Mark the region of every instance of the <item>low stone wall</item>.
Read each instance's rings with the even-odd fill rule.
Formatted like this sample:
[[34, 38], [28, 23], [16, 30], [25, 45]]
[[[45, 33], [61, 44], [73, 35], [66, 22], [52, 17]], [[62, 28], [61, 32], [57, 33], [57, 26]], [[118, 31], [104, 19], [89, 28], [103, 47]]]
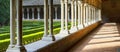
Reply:
[[100, 23], [101, 22], [96, 22], [98, 23], [95, 23], [89, 26], [74, 33], [69, 35], [70, 36], [64, 37], [64, 38], [54, 42], [54, 43], [48, 45], [48, 46], [42, 48], [42, 49], [35, 51], [38, 52], [63, 52], [70, 48], [72, 46], [77, 42], [84, 36], [90, 32], [97, 27]]

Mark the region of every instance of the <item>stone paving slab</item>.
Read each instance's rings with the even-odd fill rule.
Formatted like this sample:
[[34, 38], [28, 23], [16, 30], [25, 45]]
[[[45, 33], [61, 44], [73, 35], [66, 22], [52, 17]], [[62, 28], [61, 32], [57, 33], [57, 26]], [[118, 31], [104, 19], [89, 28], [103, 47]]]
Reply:
[[68, 52], [120, 52], [120, 27], [119, 29], [120, 25], [119, 24], [113, 23], [106, 23], [104, 24], [100, 27], [93, 31], [92, 33], [88, 34], [89, 35], [82, 40], [78, 42], [80, 43], [78, 43], [70, 49], [69, 50]]

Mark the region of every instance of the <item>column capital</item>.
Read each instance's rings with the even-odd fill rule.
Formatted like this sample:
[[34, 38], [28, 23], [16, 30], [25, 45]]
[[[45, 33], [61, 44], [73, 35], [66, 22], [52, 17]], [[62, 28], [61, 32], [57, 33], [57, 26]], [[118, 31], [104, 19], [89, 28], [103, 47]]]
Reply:
[[37, 11], [40, 11], [40, 8], [37, 8]]
[[29, 8], [25, 8], [27, 9], [27, 12], [29, 12]]
[[32, 8], [32, 11], [34, 11], [34, 8]]
[[89, 4], [88, 3], [84, 3], [84, 6], [88, 6]]
[[68, 3], [68, 0], [64, 0], [65, 3]]
[[64, 3], [64, 0], [61, 0], [61, 3]]

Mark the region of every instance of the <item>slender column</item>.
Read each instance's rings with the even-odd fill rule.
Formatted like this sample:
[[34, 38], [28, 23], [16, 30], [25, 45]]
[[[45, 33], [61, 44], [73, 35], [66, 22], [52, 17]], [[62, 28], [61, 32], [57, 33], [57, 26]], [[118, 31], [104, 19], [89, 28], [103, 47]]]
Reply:
[[14, 47], [15, 43], [15, 38], [16, 32], [15, 34], [16, 29], [15, 31], [16, 27], [15, 29], [16, 25], [15, 27], [16, 23], [15, 25], [16, 13], [16, 9], [15, 5], [16, 7], [15, 3], [16, 5], [16, 0], [10, 0], [10, 44], [6, 52], [10, 51], [8, 50]]
[[89, 8], [90, 10], [90, 24], [92, 24], [92, 13], [91, 4]]
[[39, 21], [40, 17], [40, 8], [37, 8], [37, 13], [38, 17], [37, 15]]
[[95, 20], [96, 16], [95, 18], [95, 6], [93, 9], [93, 14], [94, 18], [93, 16], [94, 20], [94, 24], [96, 19]]
[[53, 9], [53, 0], [50, 0], [49, 9], [49, 32], [50, 30], [49, 35], [51, 39], [52, 37], [52, 41], [55, 41], [55, 38], [53, 34], [53, 11], [52, 13]]
[[92, 13], [91, 4], [89, 7], [89, 13], [90, 17], [89, 15], [89, 22], [91, 26], [92, 23]]
[[[10, 39], [11, 41], [10, 41], [10, 45], [6, 52], [26, 52], [25, 47], [22, 45], [22, 0], [10, 0], [10, 5], [12, 6], [10, 7], [10, 26], [11, 28], [10, 28]], [[17, 35], [17, 38], [16, 38], [17, 39], [16, 45], [14, 46], [15, 43], [15, 30]], [[17, 28], [15, 28], [15, 24], [17, 25]], [[17, 20], [15, 21], [15, 20]], [[17, 22], [15, 23], [15, 22]], [[15, 29], [16, 29], [16, 30]]]
[[57, 21], [57, 7], [55, 7], [55, 18]]
[[84, 14], [83, 21], [85, 28], [87, 26], [86, 23], [86, 6], [87, 6], [85, 2], [84, 6], [84, 10], [83, 14], [84, 12], [83, 16]]
[[86, 23], [86, 26], [88, 26], [88, 22], [89, 14], [88, 15], [89, 11], [88, 8], [88, 4], [86, 4], [86, 21], [85, 19]]
[[93, 14], [94, 10], [93, 12], [93, 6], [92, 8], [92, 23], [94, 23], [94, 12]]
[[27, 19], [29, 20], [30, 19], [29, 14], [29, 8], [27, 8]]
[[64, 0], [61, 0], [61, 29], [60, 33], [63, 33], [64, 29], [64, 15], [65, 17], [64, 13], [65, 15], [64, 10], [65, 10], [64, 6], [65, 8], [64, 4]]
[[97, 10], [99, 11], [99, 21], [103, 20], [101, 18], [101, 9]]
[[17, 30], [16, 34], [17, 32], [17, 43], [15, 47], [15, 48], [19, 49], [14, 52], [26, 52], [26, 51], [22, 43], [22, 0], [15, 0], [17, 1], [16, 4], [17, 2], [16, 7], [17, 11], [16, 9], [17, 13], [16, 14], [17, 16], [16, 21], [17, 27], [16, 32]]
[[68, 7], [68, 18], [70, 21], [70, 7]]
[[23, 21], [25, 19], [24, 16], [24, 8], [22, 8], [22, 15], [23, 13], [22, 17]]
[[65, 2], [65, 34], [69, 34], [68, 27], [68, 0], [64, 0]]
[[90, 20], [91, 16], [90, 18], [90, 5], [88, 5], [88, 25], [91, 25]]
[[75, 1], [73, 0], [71, 0], [71, 26], [70, 33], [76, 32], [75, 31], [75, 18], [74, 20], [75, 16], [75, 9], [74, 11], [75, 7], [74, 9], [75, 3]]
[[48, 34], [48, 0], [44, 0], [44, 36], [47, 36]]
[[84, 24], [84, 9], [82, 1], [81, 2], [81, 6], [80, 4], [81, 11], [80, 9], [81, 13], [80, 11], [81, 14], [80, 19], [80, 24], [82, 25], [81, 28], [85, 27], [83, 26]]
[[71, 30], [74, 26], [74, 0], [72, 0], [71, 3]]
[[34, 8], [32, 8], [32, 19], [34, 19]]
[[78, 7], [77, 3], [78, 5], [77, 0], [75, 0], [75, 30], [78, 30], [77, 24], [78, 12], [78, 8], [76, 7]]
[[80, 12], [81, 7], [80, 9], [80, 4], [81, 4], [79, 0], [78, 3], [78, 28], [80, 29], [81, 28], [80, 25], [80, 16], [81, 16], [80, 14], [81, 10]]

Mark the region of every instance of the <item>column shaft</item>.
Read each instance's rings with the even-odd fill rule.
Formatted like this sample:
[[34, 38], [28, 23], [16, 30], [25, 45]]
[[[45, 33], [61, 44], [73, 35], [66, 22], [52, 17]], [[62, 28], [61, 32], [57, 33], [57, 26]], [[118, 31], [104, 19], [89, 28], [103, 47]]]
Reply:
[[87, 27], [88, 25], [88, 19], [89, 18], [88, 14], [89, 16], [88, 12], [89, 14], [88, 9], [88, 5], [87, 3], [86, 10], [86, 21], [85, 19]]
[[44, 36], [47, 36], [48, 34], [48, 0], [44, 0]]
[[34, 8], [32, 8], [32, 19], [34, 19]]
[[81, 10], [80, 9], [81, 13], [80, 11], [81, 15], [80, 18], [81, 20], [80, 19], [82, 26], [84, 23], [84, 9], [83, 4], [82, 2], [80, 6]]
[[65, 30], [68, 30], [68, 0], [65, 0]]
[[50, 30], [49, 35], [52, 39], [52, 41], [55, 41], [55, 38], [53, 34], [53, 11], [52, 13], [53, 9], [53, 0], [50, 0], [49, 11], [49, 32]]
[[77, 1], [77, 0], [75, 2], [75, 26], [77, 29], [77, 23], [78, 13], [78, 9], [77, 6], [78, 8]]
[[83, 16], [84, 14], [83, 21], [85, 28], [86, 26], [86, 4], [84, 4], [84, 8], [83, 11], [84, 9]]
[[10, 43], [9, 47], [11, 47], [12, 48], [15, 44], [15, 38], [16, 32], [15, 34], [16, 29], [15, 31], [16, 27], [16, 23], [15, 25], [16, 19], [15, 21], [16, 17], [16, 9], [15, 5], [16, 7], [15, 3], [16, 5], [16, 0], [10, 0]]
[[81, 19], [80, 15], [81, 17], [80, 11], [81, 13], [80, 9], [81, 11], [80, 4], [81, 4], [79, 0], [78, 3], [78, 28], [80, 24], [80, 17]]
[[17, 46], [22, 46], [22, 0], [17, 0], [16, 4], [17, 3], [16, 5], [17, 11], [16, 15], [17, 13], [17, 20], [16, 18], [17, 24]]
[[40, 18], [40, 8], [37, 8], [37, 14], [38, 16], [37, 17], [39, 21]]
[[55, 18], [57, 21], [57, 7], [55, 7]]
[[29, 14], [29, 8], [27, 8], [27, 19], [29, 20], [30, 19]]
[[65, 8], [64, 4], [64, 0], [61, 0], [61, 29], [60, 33], [62, 33], [64, 29], [64, 17], [65, 15], [64, 16], [65, 12], [64, 14], [65, 9], [64, 6]]
[[23, 21], [25, 19], [24, 16], [25, 16], [24, 12], [24, 8], [22, 8], [22, 12], [23, 16], [22, 14]]
[[103, 20], [101, 18], [101, 9], [99, 9], [99, 21]]
[[74, 13], [75, 15], [74, 10], [74, 1], [72, 0], [71, 3], [71, 28], [75, 27], [74, 26]]

